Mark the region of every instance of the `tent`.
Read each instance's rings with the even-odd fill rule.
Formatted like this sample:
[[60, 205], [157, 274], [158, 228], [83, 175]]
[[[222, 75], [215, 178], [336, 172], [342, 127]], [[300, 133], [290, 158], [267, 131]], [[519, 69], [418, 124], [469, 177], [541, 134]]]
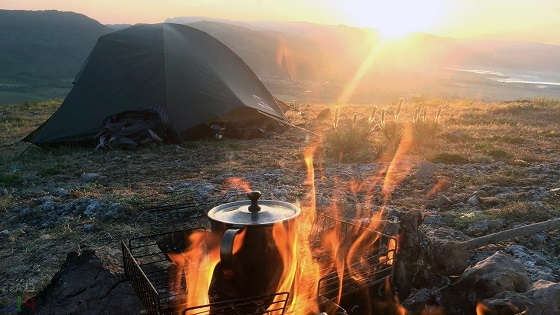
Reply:
[[58, 110], [41, 126], [24, 139], [37, 144], [49, 144], [91, 141], [101, 129], [105, 118], [125, 112], [153, 111], [158, 114], [165, 128], [178, 140], [188, 139], [200, 130], [200, 126], [212, 121], [233, 121], [243, 124], [257, 123], [272, 119], [281, 121], [285, 120], [281, 106], [245, 62], [225, 45], [202, 31], [180, 24], [163, 23], [159, 24], [139, 24], [100, 37], [76, 78], [73, 87]]

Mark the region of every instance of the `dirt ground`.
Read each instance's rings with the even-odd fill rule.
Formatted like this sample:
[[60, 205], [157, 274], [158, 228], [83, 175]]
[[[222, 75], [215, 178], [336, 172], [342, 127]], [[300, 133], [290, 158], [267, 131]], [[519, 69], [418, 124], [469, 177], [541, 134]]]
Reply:
[[[119, 241], [154, 230], [146, 209], [154, 206], [195, 200], [202, 212], [218, 201], [229, 188], [227, 178], [243, 177], [256, 189], [263, 191], [265, 197], [295, 202], [304, 192], [305, 163], [302, 156], [305, 148], [314, 146], [318, 205], [326, 209], [335, 194], [340, 196], [340, 183], [349, 183], [353, 180], [369, 181], [381, 167], [398, 158], [411, 167], [403, 171], [403, 180], [396, 188], [389, 206], [423, 210], [425, 214], [424, 228], [435, 237], [471, 238], [516, 226], [560, 216], [560, 101], [540, 99], [503, 103], [488, 103], [468, 100], [414, 99], [404, 103], [399, 113], [397, 104], [379, 105], [374, 116], [370, 117], [374, 107], [363, 105], [348, 105], [337, 107], [318, 104], [297, 104], [287, 115], [295, 125], [313, 131], [308, 133], [296, 128], [258, 139], [203, 140], [176, 144], [153, 145], [135, 150], [94, 151], [92, 147], [41, 148], [18, 141], [44, 121], [60, 105], [58, 101], [0, 107], [0, 114], [0, 283], [0, 296], [31, 295], [46, 285], [70, 251], [90, 247], [119, 256]], [[544, 257], [547, 269], [537, 270], [553, 281], [560, 282], [560, 231], [553, 231], [534, 238], [524, 238], [489, 246], [473, 253], [473, 259], [517, 243]], [[350, 153], [340, 154], [340, 144], [326, 137], [337, 117], [340, 125], [363, 124], [370, 118], [374, 127], [363, 141], [350, 132], [342, 143], [358, 142]], [[74, 212], [58, 218], [45, 212], [56, 213], [66, 205], [81, 200], [100, 202], [100, 206], [118, 204], [119, 214], [105, 219]], [[437, 112], [441, 114], [434, 129], [415, 133], [407, 150], [401, 156], [402, 131], [418, 117], [419, 103], [425, 111], [425, 121], [436, 121]], [[349, 192], [342, 192], [347, 203], [356, 202]], [[320, 112], [327, 108], [331, 111], [316, 119]], [[92, 179], [85, 179], [83, 174], [95, 174]], [[400, 123], [396, 127], [390, 123], [395, 120]]]

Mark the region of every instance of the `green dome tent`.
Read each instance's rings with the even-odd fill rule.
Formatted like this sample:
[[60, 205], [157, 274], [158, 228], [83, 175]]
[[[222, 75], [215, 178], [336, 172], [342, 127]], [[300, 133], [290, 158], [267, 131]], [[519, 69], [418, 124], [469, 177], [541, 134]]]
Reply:
[[164, 23], [160, 24], [142, 24], [101, 36], [76, 78], [74, 86], [59, 109], [41, 126], [24, 139], [37, 144], [48, 144], [91, 141], [101, 129], [106, 118], [124, 112], [152, 111], [158, 114], [163, 126], [178, 140], [190, 138], [198, 127], [212, 121], [262, 122], [268, 119], [285, 120], [281, 107], [251, 69], [229, 48], [206, 33], [184, 25]]

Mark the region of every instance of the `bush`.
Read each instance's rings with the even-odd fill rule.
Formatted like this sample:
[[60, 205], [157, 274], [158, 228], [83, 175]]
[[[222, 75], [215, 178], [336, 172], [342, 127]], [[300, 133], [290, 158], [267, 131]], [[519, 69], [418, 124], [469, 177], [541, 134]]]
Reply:
[[335, 112], [331, 128], [327, 131], [324, 139], [324, 143], [327, 155], [335, 158], [341, 161], [360, 161], [370, 159], [378, 154], [374, 149], [374, 145], [370, 138], [375, 128], [375, 123], [371, 116], [366, 122], [358, 122], [356, 113], [351, 122], [342, 122], [339, 118], [339, 108]]
[[428, 117], [426, 107], [422, 105], [418, 105], [415, 110], [412, 120], [412, 128], [416, 145], [425, 145], [433, 142], [441, 131], [440, 118], [442, 109], [443, 108], [439, 107], [432, 120]]

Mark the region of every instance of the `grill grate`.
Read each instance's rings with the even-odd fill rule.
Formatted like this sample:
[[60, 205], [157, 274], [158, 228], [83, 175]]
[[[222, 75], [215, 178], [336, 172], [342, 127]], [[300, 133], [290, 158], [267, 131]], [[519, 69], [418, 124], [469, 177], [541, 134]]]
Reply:
[[[137, 294], [150, 314], [245, 314], [285, 314], [290, 295], [286, 291], [272, 295], [251, 297], [222, 301], [204, 305], [185, 305], [186, 290], [183, 282], [178, 290], [176, 284], [173, 292], [169, 287], [169, 273], [174, 271], [175, 266], [167, 257], [166, 253], [172, 252], [179, 253], [185, 250], [187, 246], [184, 241], [194, 231], [207, 231], [204, 221], [198, 221], [198, 228], [193, 228], [191, 223], [188, 228], [173, 232], [159, 233], [130, 239], [127, 244], [123, 241], [122, 246], [124, 269]], [[356, 264], [351, 265], [353, 271], [357, 271], [358, 275], [352, 274], [346, 269], [343, 276], [342, 287], [342, 295], [347, 295], [367, 287], [382, 283], [393, 276], [394, 257], [396, 257], [396, 248], [389, 249], [388, 245], [391, 239], [397, 244], [395, 237], [375, 231], [369, 231], [369, 250], [360, 253]], [[351, 244], [355, 235], [359, 235], [366, 229], [358, 227], [355, 223], [340, 220], [324, 215], [319, 215], [312, 228], [313, 235], [319, 235], [332, 230], [336, 226], [343, 244]], [[324, 275], [319, 281], [317, 296], [309, 297], [310, 299], [335, 300], [339, 291], [340, 282], [336, 271], [322, 270]], [[319, 261], [327, 261], [329, 257], [313, 257]], [[320, 246], [318, 236], [313, 246]], [[271, 300], [275, 302], [270, 305]]]

